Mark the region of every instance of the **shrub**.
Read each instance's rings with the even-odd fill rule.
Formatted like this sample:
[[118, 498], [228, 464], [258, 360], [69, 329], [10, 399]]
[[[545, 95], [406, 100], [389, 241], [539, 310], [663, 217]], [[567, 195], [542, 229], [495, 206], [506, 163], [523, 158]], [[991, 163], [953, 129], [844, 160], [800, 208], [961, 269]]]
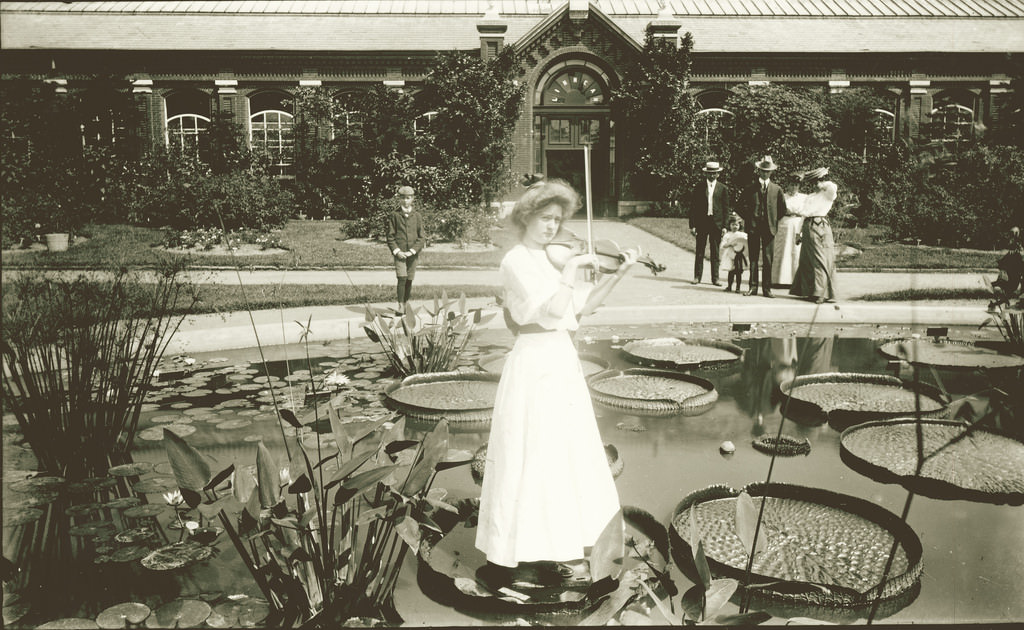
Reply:
[[171, 225], [178, 228], [213, 227], [218, 226], [230, 230], [245, 228], [264, 230], [282, 226], [294, 211], [293, 194], [286, 190], [272, 177], [256, 175], [246, 171], [212, 175], [201, 179], [189, 188], [178, 215], [172, 219]]

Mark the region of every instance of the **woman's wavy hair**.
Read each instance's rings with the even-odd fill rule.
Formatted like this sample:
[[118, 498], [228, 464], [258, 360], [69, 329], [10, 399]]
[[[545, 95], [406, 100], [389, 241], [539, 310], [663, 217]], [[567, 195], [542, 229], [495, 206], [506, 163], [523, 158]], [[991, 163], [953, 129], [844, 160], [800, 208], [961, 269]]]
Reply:
[[553, 202], [561, 207], [563, 222], [569, 219], [582, 206], [580, 196], [566, 181], [559, 179], [551, 179], [534, 182], [515, 204], [509, 218], [510, 223], [520, 237], [525, 233], [526, 227], [531, 220], [545, 208]]

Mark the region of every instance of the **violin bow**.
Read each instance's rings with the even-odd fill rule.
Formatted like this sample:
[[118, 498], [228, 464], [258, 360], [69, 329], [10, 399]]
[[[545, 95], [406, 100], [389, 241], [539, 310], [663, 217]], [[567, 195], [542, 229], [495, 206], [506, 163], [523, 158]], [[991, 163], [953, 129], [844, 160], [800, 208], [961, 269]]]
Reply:
[[[591, 190], [592, 186], [591, 173], [591, 147], [589, 142], [583, 144], [584, 158], [585, 184], [586, 220], [587, 226], [587, 240], [588, 254], [593, 255], [595, 251], [593, 233], [593, 216], [592, 197]], [[596, 270], [588, 271], [585, 275], [587, 280], [592, 281], [596, 274]]]

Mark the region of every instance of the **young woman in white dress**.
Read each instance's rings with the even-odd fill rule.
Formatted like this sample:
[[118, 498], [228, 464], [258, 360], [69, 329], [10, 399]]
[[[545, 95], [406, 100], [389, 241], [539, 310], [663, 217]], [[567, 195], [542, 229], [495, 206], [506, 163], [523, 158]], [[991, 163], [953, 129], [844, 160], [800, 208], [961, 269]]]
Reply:
[[779, 219], [775, 240], [774, 264], [772, 268], [772, 282], [773, 286], [787, 287], [791, 285], [797, 268], [800, 254], [800, 236], [804, 219], [800, 214], [807, 195], [800, 192], [798, 184], [794, 184], [787, 189], [785, 197], [787, 214]]
[[618, 497], [597, 424], [584, 374], [570, 333], [578, 327], [577, 312], [591, 312], [635, 263], [635, 253], [627, 252], [620, 268], [591, 285], [577, 278], [579, 269], [598, 267], [595, 255], [573, 255], [560, 270], [550, 261], [547, 249], [562, 225], [580, 206], [580, 196], [561, 179], [532, 184], [513, 209], [509, 219], [520, 235], [520, 242], [507, 253], [500, 266], [505, 305], [520, 331], [505, 363], [496, 395], [483, 479], [476, 545], [487, 556], [486, 581], [512, 583], [525, 571], [530, 582], [581, 574], [586, 551], [620, 510]]

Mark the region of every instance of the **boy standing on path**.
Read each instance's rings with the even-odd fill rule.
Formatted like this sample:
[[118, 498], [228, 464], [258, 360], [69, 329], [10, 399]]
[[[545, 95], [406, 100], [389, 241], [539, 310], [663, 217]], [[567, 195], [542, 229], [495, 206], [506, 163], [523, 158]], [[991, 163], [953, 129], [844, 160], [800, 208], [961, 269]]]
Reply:
[[397, 281], [397, 291], [398, 311], [404, 312], [406, 303], [411, 296], [411, 291], [418, 255], [425, 243], [421, 216], [413, 207], [415, 192], [411, 186], [403, 186], [398, 189], [400, 208], [392, 213], [388, 219], [386, 240], [394, 258]]

